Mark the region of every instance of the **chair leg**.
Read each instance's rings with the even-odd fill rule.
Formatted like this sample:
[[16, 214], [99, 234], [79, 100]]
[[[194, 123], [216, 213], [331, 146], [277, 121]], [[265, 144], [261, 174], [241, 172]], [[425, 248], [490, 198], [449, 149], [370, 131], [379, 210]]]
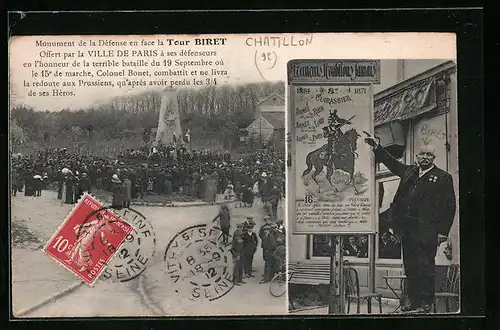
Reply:
[[433, 306], [433, 311], [435, 315], [437, 312], [437, 297], [434, 301]]
[[349, 298], [345, 299], [347, 300], [347, 314], [351, 313], [350, 312], [350, 305], [351, 303]]
[[449, 298], [445, 298], [445, 300], [446, 312], [449, 313], [450, 311], [450, 307]]
[[357, 302], [357, 314], [360, 314], [360, 300], [358, 297]]
[[371, 314], [372, 310], [371, 308], [372, 306], [372, 299], [371, 297], [367, 299], [367, 304], [368, 314]]
[[379, 311], [381, 315], [382, 313], [382, 297], [380, 297], [382, 296], [378, 297], [379, 307]]

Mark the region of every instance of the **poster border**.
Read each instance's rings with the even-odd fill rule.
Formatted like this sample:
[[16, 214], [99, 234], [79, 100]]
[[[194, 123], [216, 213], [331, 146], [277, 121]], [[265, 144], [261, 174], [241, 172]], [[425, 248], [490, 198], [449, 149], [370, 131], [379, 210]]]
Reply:
[[[351, 83], [341, 82], [290, 82], [286, 85], [290, 95], [289, 104], [286, 110], [288, 115], [285, 119], [290, 121], [290, 126], [284, 125], [290, 128], [290, 136], [291, 140], [289, 152], [292, 152], [292, 168], [286, 180], [286, 184], [290, 185], [292, 193], [287, 194], [287, 204], [289, 204], [289, 212], [287, 215], [288, 226], [292, 223], [291, 235], [323, 235], [327, 234], [338, 235], [363, 235], [376, 234], [376, 213], [378, 210], [378, 205], [376, 202], [376, 187], [372, 187], [371, 192], [372, 203], [371, 204], [371, 211], [373, 218], [370, 225], [370, 229], [366, 231], [314, 231], [300, 231], [297, 229], [296, 214], [296, 198], [295, 193], [296, 183], [296, 158], [295, 151], [296, 147], [295, 130], [295, 125], [293, 124], [295, 120], [295, 114], [293, 110], [295, 106], [295, 97], [294, 87], [301, 86], [364, 86], [369, 88], [370, 104], [369, 119], [372, 124], [369, 128], [370, 135], [374, 137], [374, 128], [373, 124], [374, 110], [374, 102], [373, 83], [369, 82], [364, 83], [360, 82]], [[375, 186], [375, 165], [371, 166], [370, 175]], [[375, 159], [373, 152], [370, 152], [370, 162], [374, 165]], [[298, 60], [293, 60], [288, 62], [289, 63]], [[379, 60], [371, 60], [379, 62]]]

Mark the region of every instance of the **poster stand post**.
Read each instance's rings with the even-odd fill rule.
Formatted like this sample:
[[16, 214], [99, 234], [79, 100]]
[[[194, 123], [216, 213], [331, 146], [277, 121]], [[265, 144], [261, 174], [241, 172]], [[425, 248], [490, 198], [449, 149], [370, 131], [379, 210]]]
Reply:
[[[330, 259], [330, 287], [329, 294], [330, 292], [329, 307], [329, 314], [334, 315], [345, 315], [345, 301], [344, 297], [345, 287], [344, 282], [343, 255], [341, 245], [341, 235], [330, 235], [330, 244], [331, 248]], [[335, 260], [337, 259], [336, 252], [336, 242], [339, 242], [338, 261]]]
[[339, 314], [339, 302], [337, 298], [336, 277], [336, 269], [335, 260], [336, 248], [335, 235], [330, 235], [330, 287], [329, 294], [330, 292], [329, 303], [329, 309], [328, 314]]
[[339, 290], [340, 314], [343, 315], [345, 314], [345, 284], [344, 275], [345, 277], [344, 264], [343, 253], [342, 244], [343, 244], [341, 235], [338, 236], [339, 248], [339, 259], [338, 266], [339, 264], [338, 270], [339, 268], [338, 274], [339, 272], [338, 280], [339, 278]]

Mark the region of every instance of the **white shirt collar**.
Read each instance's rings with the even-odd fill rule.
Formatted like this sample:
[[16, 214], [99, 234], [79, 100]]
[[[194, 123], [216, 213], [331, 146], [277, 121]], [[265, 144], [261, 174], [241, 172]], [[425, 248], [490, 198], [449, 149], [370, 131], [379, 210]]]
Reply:
[[434, 165], [432, 165], [432, 166], [425, 170], [421, 170], [423, 169], [419, 168], [419, 177], [420, 178], [426, 174], [428, 172], [436, 166]]

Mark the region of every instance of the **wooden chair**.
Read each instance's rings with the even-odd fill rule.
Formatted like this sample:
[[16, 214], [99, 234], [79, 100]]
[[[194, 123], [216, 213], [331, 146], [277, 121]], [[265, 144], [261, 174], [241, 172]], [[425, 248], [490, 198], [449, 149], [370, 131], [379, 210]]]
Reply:
[[449, 313], [450, 311], [450, 300], [455, 300], [453, 301], [459, 302], [460, 287], [460, 269], [459, 265], [449, 265], [447, 269], [446, 280], [442, 291], [435, 292], [435, 300], [433, 308], [435, 314], [437, 311], [437, 307], [436, 307], [438, 299], [444, 299], [446, 308], [446, 312]]
[[344, 269], [345, 296], [347, 304], [347, 315], [350, 311], [351, 300], [355, 300], [357, 304], [357, 314], [360, 314], [360, 306], [362, 301], [366, 299], [368, 306], [368, 313], [371, 314], [372, 300], [373, 298], [379, 302], [379, 309], [382, 314], [382, 294], [376, 293], [360, 293], [358, 272], [352, 267], [348, 267]]

